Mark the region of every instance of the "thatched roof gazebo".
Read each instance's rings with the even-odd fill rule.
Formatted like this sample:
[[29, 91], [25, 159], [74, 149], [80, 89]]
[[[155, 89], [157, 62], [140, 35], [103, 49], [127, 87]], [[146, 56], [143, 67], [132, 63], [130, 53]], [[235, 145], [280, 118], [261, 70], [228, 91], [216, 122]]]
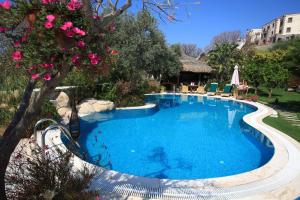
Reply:
[[182, 69], [180, 75], [180, 82], [183, 83], [187, 83], [194, 82], [198, 84], [198, 83], [202, 83], [206, 82], [208, 78], [212, 71], [212, 69], [207, 63], [207, 62], [202, 59], [198, 58], [194, 58], [186, 55], [183, 55], [180, 59], [180, 60], [182, 64]]

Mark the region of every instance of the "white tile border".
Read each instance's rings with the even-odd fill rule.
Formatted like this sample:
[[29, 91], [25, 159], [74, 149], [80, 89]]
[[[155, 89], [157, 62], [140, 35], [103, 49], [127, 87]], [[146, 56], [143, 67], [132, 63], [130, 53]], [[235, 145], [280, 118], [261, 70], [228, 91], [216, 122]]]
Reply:
[[[265, 165], [257, 169], [241, 174], [230, 176], [217, 178], [190, 180], [178, 180], [160, 179], [140, 177], [121, 173], [112, 170], [108, 170], [98, 167], [103, 171], [93, 183], [92, 188], [97, 189], [103, 192], [110, 192], [115, 194], [142, 198], [181, 199], [192, 199], [214, 197], [225, 198], [242, 198], [253, 195], [262, 194], [267, 194], [272, 191], [281, 189], [288, 186], [291, 182], [296, 181], [300, 184], [300, 145], [295, 141], [281, 132], [263, 123], [262, 119], [269, 115], [273, 114], [274, 110], [266, 106], [259, 103], [244, 101], [226, 97], [215, 96], [209, 98], [218, 98], [231, 100], [251, 105], [257, 107], [257, 111], [244, 116], [243, 120], [248, 124], [267, 136], [274, 146], [275, 150], [272, 159]], [[86, 162], [75, 156], [75, 165], [79, 168], [85, 165], [94, 166]], [[287, 190], [295, 195], [300, 195], [300, 185], [296, 185], [299, 189]], [[163, 94], [180, 95], [205, 96], [207, 95], [171, 93], [165, 93]], [[54, 145], [58, 145], [63, 144], [59, 137], [54, 141]], [[135, 107], [132, 109], [150, 108], [146, 104], [146, 107]], [[50, 139], [52, 144], [54, 140], [50, 138]], [[156, 94], [147, 94], [151, 96]], [[54, 133], [51, 137], [55, 136]]]

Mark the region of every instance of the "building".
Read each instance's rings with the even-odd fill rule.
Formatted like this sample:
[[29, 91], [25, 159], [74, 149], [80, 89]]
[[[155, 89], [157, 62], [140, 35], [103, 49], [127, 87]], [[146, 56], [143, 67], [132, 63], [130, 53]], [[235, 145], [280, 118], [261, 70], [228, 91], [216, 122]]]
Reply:
[[261, 29], [251, 29], [251, 30], [247, 32], [247, 39], [250, 43], [257, 44], [270, 44], [283, 40], [287, 40], [295, 38], [296, 36], [300, 36], [300, 13], [296, 13], [298, 14], [288, 14], [275, 19], [270, 22], [263, 25]]
[[252, 29], [248, 31], [247, 34], [247, 39], [248, 41], [246, 42], [249, 42], [253, 44], [259, 44], [261, 40], [262, 30], [263, 29]]

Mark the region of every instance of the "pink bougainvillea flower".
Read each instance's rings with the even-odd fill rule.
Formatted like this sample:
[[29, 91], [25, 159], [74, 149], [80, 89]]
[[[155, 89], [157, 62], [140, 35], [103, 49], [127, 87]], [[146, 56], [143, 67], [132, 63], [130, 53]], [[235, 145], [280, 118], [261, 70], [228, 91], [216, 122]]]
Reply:
[[51, 75], [48, 73], [44, 75], [43, 79], [46, 81], [47, 81], [51, 80]]
[[70, 37], [70, 38], [74, 36], [74, 32], [70, 30], [66, 30], [68, 31], [65, 31], [65, 35], [68, 37]]
[[53, 28], [53, 23], [48, 21], [47, 21], [44, 23], [44, 27], [47, 29], [49, 29]]
[[0, 27], [0, 33], [4, 33], [6, 30], [6, 28], [2, 27]]
[[97, 65], [99, 62], [100, 58], [97, 54], [93, 53], [89, 53], [88, 56], [90, 60], [90, 63], [93, 65]]
[[54, 64], [51, 64], [46, 63], [38, 65], [42, 68], [47, 69], [53, 69], [54, 68]]
[[18, 51], [13, 52], [12, 57], [14, 61], [20, 61], [22, 59], [22, 55], [21, 51], [17, 50]]
[[14, 42], [14, 47], [19, 47], [21, 44], [21, 42], [22, 41], [18, 40]]
[[2, 3], [0, 3], [0, 7], [1, 7], [8, 10], [9, 8], [10, 10], [11, 3], [10, 5], [10, 0], [6, 0]]
[[20, 63], [17, 63], [16, 66], [16, 68], [21, 68], [21, 67]]
[[77, 42], [77, 46], [80, 48], [84, 48], [86, 44], [85, 43], [83, 40], [81, 40]]
[[76, 27], [75, 27], [71, 30], [73, 30], [73, 32], [79, 35], [84, 36], [86, 35], [86, 32]]
[[70, 11], [74, 11], [79, 9], [83, 6], [82, 5], [78, 0], [71, 0], [67, 5], [67, 9]]
[[58, 0], [42, 0], [42, 4], [46, 4], [58, 2]]
[[91, 59], [90, 61], [92, 65], [97, 65], [99, 63], [99, 59]]
[[116, 50], [112, 50], [111, 53], [111, 55], [118, 55], [120, 53]]
[[70, 21], [66, 21], [68, 22], [64, 22], [64, 24], [60, 26], [60, 29], [66, 31], [68, 29], [72, 28], [73, 27], [73, 23]]
[[49, 22], [53, 22], [55, 20], [55, 16], [51, 14], [50, 14], [46, 16], [47, 21]]
[[41, 76], [38, 74], [32, 74], [31, 77], [34, 81], [35, 80], [39, 78]]
[[63, 24], [65, 24], [67, 28], [72, 28], [73, 27], [73, 23], [70, 21], [68, 21]]
[[97, 54], [91, 53], [89, 53], [88, 56], [89, 59], [93, 59], [96, 58]]
[[71, 62], [74, 64], [77, 64], [80, 57], [80, 56], [81, 55], [77, 54], [75, 55], [71, 58]]

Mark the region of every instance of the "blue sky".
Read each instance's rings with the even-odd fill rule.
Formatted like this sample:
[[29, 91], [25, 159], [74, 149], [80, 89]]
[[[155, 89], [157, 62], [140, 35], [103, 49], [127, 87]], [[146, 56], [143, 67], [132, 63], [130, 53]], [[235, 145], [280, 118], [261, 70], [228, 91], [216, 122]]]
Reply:
[[[226, 31], [239, 30], [245, 33], [247, 29], [260, 27], [275, 18], [287, 13], [300, 13], [300, 0], [222, 0], [173, 0], [180, 4], [184, 4], [194, 2], [200, 2], [200, 5], [179, 5], [179, 9], [176, 9], [176, 16], [181, 22], [165, 23], [159, 20], [159, 27], [164, 33], [169, 44], [178, 43], [195, 43], [200, 47], [204, 47], [209, 44], [212, 38], [219, 33]], [[135, 5], [142, 0], [133, 0], [134, 4], [130, 10], [135, 12], [139, 6]]]
[[[200, 5], [194, 6], [181, 6], [177, 11], [177, 18], [182, 20], [182, 22], [170, 23], [164, 23], [160, 22], [160, 28], [165, 34], [168, 43], [195, 43], [200, 47], [204, 47], [209, 44], [213, 36], [221, 32], [235, 30], [241, 30], [244, 34], [247, 29], [260, 27], [264, 24], [273, 19], [287, 13], [300, 13], [300, 0], [243, 0], [200, 0]], [[187, 1], [179, 1], [183, 3]], [[190, 17], [187, 13], [191, 13]]]

